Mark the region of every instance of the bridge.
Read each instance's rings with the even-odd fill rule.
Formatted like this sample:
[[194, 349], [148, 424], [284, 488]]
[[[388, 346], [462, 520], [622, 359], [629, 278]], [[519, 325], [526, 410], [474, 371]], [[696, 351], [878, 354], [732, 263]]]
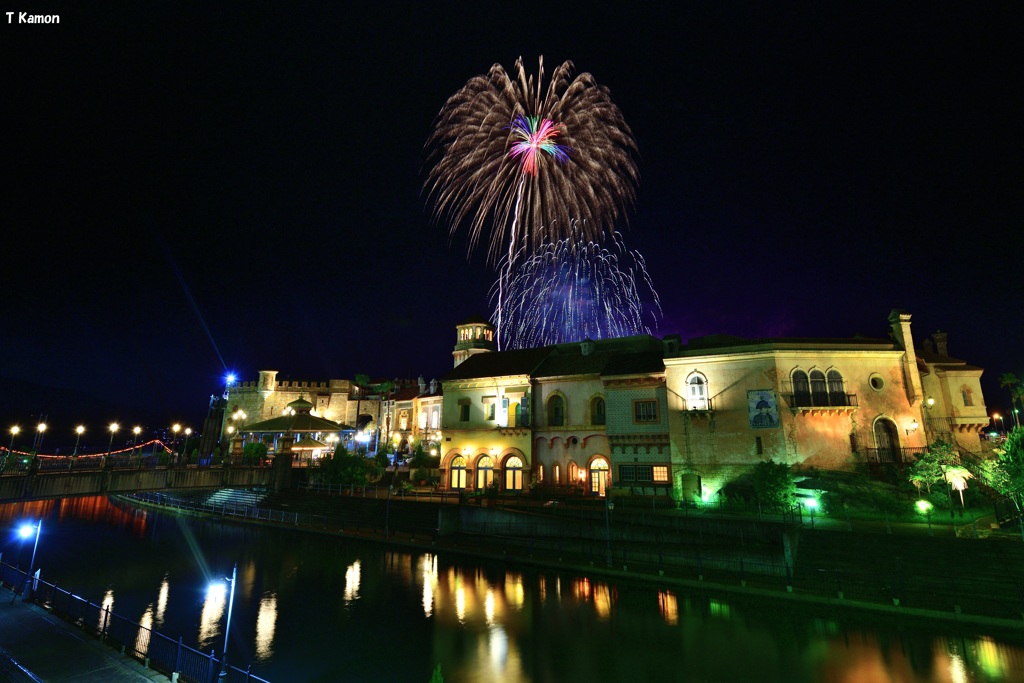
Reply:
[[257, 465], [246, 466], [237, 464], [213, 465], [208, 458], [193, 464], [176, 464], [173, 452], [157, 439], [134, 448], [97, 455], [63, 456], [38, 454], [0, 449], [0, 503], [66, 497], [201, 488], [269, 486], [274, 481], [274, 469], [262, 462]]

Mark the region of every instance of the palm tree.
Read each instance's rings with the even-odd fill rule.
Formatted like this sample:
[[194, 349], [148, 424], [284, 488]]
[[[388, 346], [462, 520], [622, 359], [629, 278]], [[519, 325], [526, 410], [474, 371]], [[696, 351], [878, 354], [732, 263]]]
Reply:
[[1014, 407], [1018, 402], [1024, 407], [1024, 388], [1020, 379], [1013, 373], [1005, 373], [1000, 376], [1000, 387], [1009, 389], [1011, 399], [1011, 412], [1014, 416], [1015, 426], [1020, 426], [1018, 413], [1014, 411]]

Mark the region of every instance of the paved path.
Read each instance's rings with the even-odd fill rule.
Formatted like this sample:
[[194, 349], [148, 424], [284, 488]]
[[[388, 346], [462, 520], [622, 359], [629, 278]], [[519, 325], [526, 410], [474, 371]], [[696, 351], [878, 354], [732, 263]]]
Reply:
[[12, 591], [3, 587], [0, 591], [0, 681], [57, 683], [75, 682], [145, 683], [151, 681], [168, 683], [168, 678], [109, 647], [35, 605], [23, 603], [19, 597], [12, 602]]

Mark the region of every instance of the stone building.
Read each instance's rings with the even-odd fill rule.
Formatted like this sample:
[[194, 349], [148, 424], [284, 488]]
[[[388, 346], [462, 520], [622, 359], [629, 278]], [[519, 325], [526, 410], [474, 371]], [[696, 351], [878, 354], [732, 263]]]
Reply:
[[226, 443], [239, 433], [245, 433], [246, 425], [271, 419], [285, 414], [289, 404], [299, 399], [311, 402], [310, 415], [341, 424], [345, 430], [355, 430], [357, 434], [368, 434], [376, 430], [376, 418], [380, 413], [380, 398], [347, 379], [332, 379], [324, 381], [292, 380], [277, 380], [278, 371], [264, 370], [259, 372], [257, 380], [237, 383], [228, 388], [226, 408], [221, 433], [221, 442]]
[[423, 444], [426, 451], [436, 450], [441, 438], [441, 407], [442, 395], [440, 385], [435, 379], [428, 384], [421, 375], [415, 384], [399, 388], [382, 399], [381, 427], [383, 440], [398, 454], [407, 454], [418, 444]]
[[603, 495], [608, 487], [647, 493], [711, 494], [761, 460], [847, 471], [858, 465], [910, 462], [936, 440], [947, 440], [963, 451], [980, 452], [979, 433], [989, 423], [980, 386], [981, 369], [948, 355], [944, 332], [915, 347], [908, 313], [894, 310], [889, 317], [889, 338], [798, 338], [752, 339], [718, 335], [687, 340], [643, 336], [502, 352], [478, 348], [477, 353], [459, 356], [466, 341], [487, 340], [488, 323], [473, 319], [457, 327], [456, 368], [443, 378], [442, 444], [444, 488], [478, 490], [497, 478], [500, 488], [517, 490], [541, 483], [581, 487], [590, 494]]

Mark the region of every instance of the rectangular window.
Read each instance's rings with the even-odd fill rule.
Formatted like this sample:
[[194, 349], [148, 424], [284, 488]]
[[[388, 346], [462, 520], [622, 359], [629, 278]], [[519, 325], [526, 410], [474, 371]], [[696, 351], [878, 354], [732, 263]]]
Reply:
[[668, 466], [653, 466], [653, 481], [660, 483], [666, 483], [669, 481], [668, 470]]
[[465, 422], [469, 422], [470, 407], [468, 404], [460, 405], [460, 421]]
[[638, 401], [634, 401], [634, 423], [654, 423], [659, 421], [658, 414], [658, 405], [656, 400], [642, 400]]
[[495, 420], [495, 410], [496, 406], [493, 402], [485, 405], [486, 420]]
[[641, 481], [648, 482], [653, 480], [653, 466], [636, 465], [636, 477], [637, 481]]
[[622, 482], [631, 482], [636, 480], [636, 470], [634, 465], [620, 465], [620, 473], [619, 477]]

